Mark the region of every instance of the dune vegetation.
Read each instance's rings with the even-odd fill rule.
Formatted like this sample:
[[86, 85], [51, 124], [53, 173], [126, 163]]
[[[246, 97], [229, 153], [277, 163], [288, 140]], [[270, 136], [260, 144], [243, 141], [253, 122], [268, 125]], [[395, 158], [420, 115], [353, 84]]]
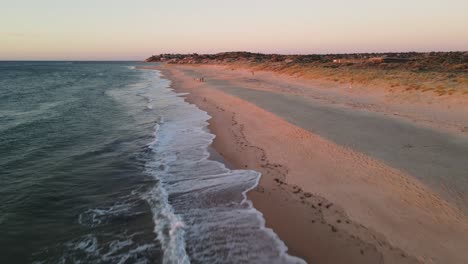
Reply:
[[323, 55], [290, 55], [264, 54], [244, 52], [226, 52], [215, 54], [164, 54], [152, 56], [145, 61], [150, 62], [166, 62], [170, 64], [193, 64], [224, 65], [233, 68], [244, 68], [254, 71], [269, 71], [292, 76], [318, 80], [342, 84], [347, 86], [358, 85], [383, 87], [392, 91], [409, 91], [425, 93], [431, 92], [439, 96], [456, 94], [468, 95], [468, 52], [392, 53], [333, 54]]

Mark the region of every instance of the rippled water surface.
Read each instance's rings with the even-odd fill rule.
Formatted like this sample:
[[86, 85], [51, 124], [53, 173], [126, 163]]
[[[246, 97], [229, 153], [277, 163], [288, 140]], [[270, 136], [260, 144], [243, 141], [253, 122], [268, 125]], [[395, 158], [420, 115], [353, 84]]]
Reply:
[[136, 69], [137, 63], [0, 62], [0, 263], [257, 263], [303, 262], [286, 254], [286, 247], [271, 230], [264, 228], [264, 220], [245, 197], [245, 192], [257, 185], [260, 175], [253, 171], [231, 171], [219, 162], [210, 160], [207, 149], [214, 136], [207, 131], [208, 114], [187, 103], [169, 88], [171, 83], [156, 71]]

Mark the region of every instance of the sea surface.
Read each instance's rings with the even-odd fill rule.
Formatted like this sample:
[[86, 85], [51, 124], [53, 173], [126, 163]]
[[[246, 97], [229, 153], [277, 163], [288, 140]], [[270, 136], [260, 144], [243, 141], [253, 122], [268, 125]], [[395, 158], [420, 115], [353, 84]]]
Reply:
[[170, 87], [170, 81], [163, 78], [158, 71], [138, 69], [141, 63], [120, 62], [0, 62], [0, 263], [303, 263], [300, 259], [288, 255], [286, 246], [272, 230], [265, 228], [263, 217], [246, 198], [245, 193], [257, 185], [260, 175], [256, 171], [227, 169], [224, 164], [211, 158], [209, 148], [214, 136], [207, 129], [208, 114], [185, 102], [182, 94], [176, 94]]

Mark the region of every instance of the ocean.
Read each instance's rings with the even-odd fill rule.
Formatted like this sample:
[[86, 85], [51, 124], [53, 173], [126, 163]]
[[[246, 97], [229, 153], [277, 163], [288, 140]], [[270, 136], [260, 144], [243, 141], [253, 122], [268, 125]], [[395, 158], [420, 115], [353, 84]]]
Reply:
[[0, 263], [304, 263], [301, 259], [288, 255], [286, 246], [271, 229], [266, 228], [263, 217], [246, 197], [246, 193], [258, 184], [261, 174], [250, 170], [231, 170], [211, 156], [210, 145], [214, 137], [207, 128], [210, 116], [185, 100], [170, 88], [170, 82], [157, 71], [139, 69], [142, 63], [126, 62], [0, 62]]

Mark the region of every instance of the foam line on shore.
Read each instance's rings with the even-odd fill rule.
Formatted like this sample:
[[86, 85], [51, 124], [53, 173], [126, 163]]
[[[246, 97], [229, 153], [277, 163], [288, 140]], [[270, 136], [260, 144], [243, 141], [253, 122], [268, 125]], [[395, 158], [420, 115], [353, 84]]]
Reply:
[[157, 124], [156, 139], [150, 146], [154, 155], [147, 165], [148, 172], [161, 182], [152, 191], [148, 200], [152, 207], [155, 223], [155, 229], [161, 242], [166, 249], [164, 256], [167, 261], [176, 261], [210, 263], [224, 259], [230, 262], [306, 263], [301, 259], [288, 255], [286, 246], [272, 230], [266, 227], [264, 217], [247, 198], [247, 193], [259, 184], [260, 173], [250, 170], [229, 170], [221, 162], [210, 160], [208, 149], [215, 137], [207, 128], [210, 116], [194, 105], [184, 101], [183, 95], [175, 93], [170, 87], [170, 81], [162, 79], [164, 84], [150, 89], [160, 89], [157, 97], [152, 98], [153, 109], [161, 111], [164, 121]]

